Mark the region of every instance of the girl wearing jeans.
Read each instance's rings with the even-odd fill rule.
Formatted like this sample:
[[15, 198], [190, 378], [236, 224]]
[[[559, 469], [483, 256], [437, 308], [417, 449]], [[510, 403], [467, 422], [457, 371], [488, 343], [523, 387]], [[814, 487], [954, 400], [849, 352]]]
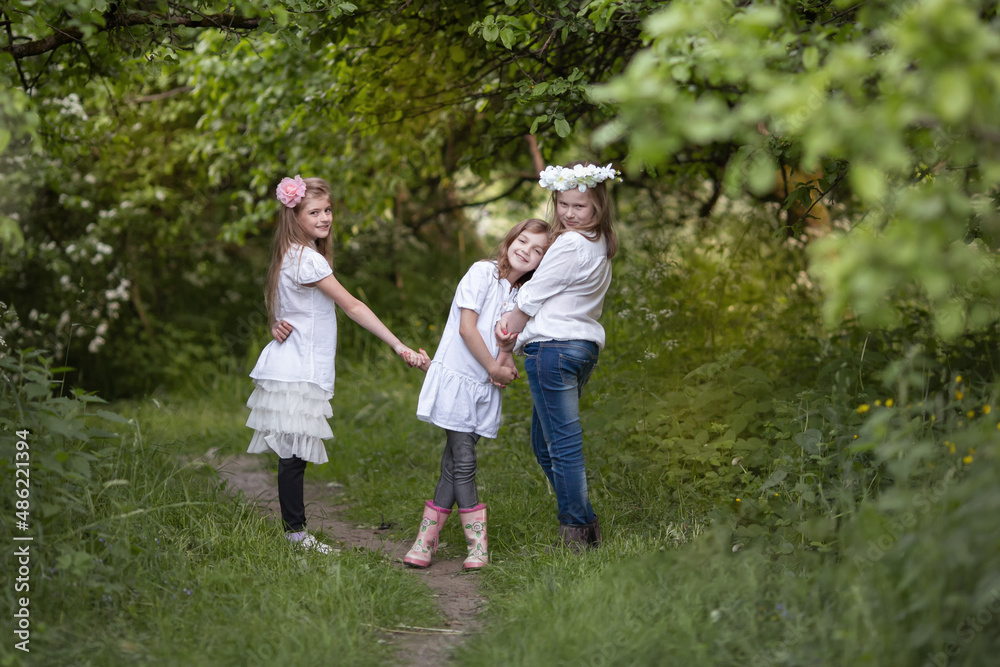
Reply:
[[617, 250], [617, 238], [613, 226], [613, 210], [605, 182], [619, 175], [610, 165], [602, 167], [581, 161], [564, 166], [550, 166], [540, 174], [540, 185], [552, 191], [551, 208], [552, 243], [530, 282], [518, 292], [513, 310], [503, 316], [497, 326], [503, 364], [511, 364], [510, 351], [523, 352], [533, 404], [531, 443], [537, 460], [553, 488], [557, 500], [560, 542], [577, 552], [601, 545], [599, 522], [588, 497], [579, 404], [583, 385], [587, 382], [605, 342], [605, 331], [598, 321], [612, 276], [610, 260]]

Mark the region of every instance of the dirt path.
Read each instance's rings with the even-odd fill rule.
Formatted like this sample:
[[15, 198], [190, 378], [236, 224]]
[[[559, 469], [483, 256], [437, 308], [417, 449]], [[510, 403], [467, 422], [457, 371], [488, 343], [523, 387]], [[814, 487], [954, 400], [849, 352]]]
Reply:
[[[478, 616], [485, 600], [477, 591], [475, 574], [462, 573], [462, 558], [444, 560], [436, 559], [430, 568], [419, 570], [402, 565], [402, 559], [409, 547], [409, 542], [394, 542], [376, 528], [361, 526], [342, 518], [341, 513], [345, 508], [339, 485], [309, 480], [307, 474], [305, 488], [307, 520], [311, 532], [322, 528], [329, 542], [338, 541], [346, 548], [360, 548], [385, 551], [396, 565], [420, 577], [435, 594], [447, 624], [440, 628], [404, 628], [388, 629], [391, 634], [387, 639], [395, 645], [400, 661], [416, 667], [448, 665], [451, 649], [479, 630], [480, 624]], [[265, 468], [266, 460], [261, 456], [241, 455], [216, 464], [220, 478], [228, 481], [231, 488], [239, 489], [263, 510], [279, 518], [279, 510], [275, 474]]]

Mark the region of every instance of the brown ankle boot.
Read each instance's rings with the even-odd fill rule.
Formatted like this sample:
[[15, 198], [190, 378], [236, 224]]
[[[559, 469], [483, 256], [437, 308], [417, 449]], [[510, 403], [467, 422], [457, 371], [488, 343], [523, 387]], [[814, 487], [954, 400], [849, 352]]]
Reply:
[[582, 526], [577, 526], [564, 524], [560, 524], [559, 529], [559, 544], [569, 549], [575, 553], [580, 554], [588, 548], [590, 541], [591, 529], [590, 524]]
[[589, 531], [588, 538], [588, 544], [589, 548], [595, 549], [600, 547], [602, 543], [602, 537], [598, 518], [595, 514], [594, 520], [586, 525]]

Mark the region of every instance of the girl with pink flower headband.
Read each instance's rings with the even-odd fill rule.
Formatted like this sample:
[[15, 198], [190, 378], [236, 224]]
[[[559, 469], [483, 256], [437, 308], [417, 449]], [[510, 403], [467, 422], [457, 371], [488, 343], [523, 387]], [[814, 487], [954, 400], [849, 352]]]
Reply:
[[331, 189], [323, 178], [284, 178], [277, 187], [276, 198], [281, 202], [265, 289], [265, 299], [275, 339], [264, 348], [250, 376], [256, 386], [246, 405], [252, 409], [246, 425], [255, 430], [247, 452], [254, 453], [274, 452], [279, 456], [278, 495], [286, 538], [302, 548], [328, 553], [333, 550], [305, 531], [304, 474], [308, 462], [322, 464], [329, 461], [323, 440], [333, 437], [327, 418], [333, 415], [330, 403], [334, 390], [337, 329], [336, 306], [340, 306], [348, 316], [387, 344], [412, 367], [430, 363], [426, 354], [406, 347], [366, 305], [350, 294], [333, 275], [330, 236], [332, 221]]

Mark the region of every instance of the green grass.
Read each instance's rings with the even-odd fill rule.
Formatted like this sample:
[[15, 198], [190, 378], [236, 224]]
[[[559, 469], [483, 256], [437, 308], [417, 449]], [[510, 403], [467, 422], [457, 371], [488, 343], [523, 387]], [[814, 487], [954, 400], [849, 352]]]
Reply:
[[[393, 649], [379, 628], [426, 624], [439, 618], [435, 602], [420, 581], [393, 566], [380, 553], [346, 550], [333, 557], [291, 550], [278, 524], [222, 490], [211, 467], [185, 463], [213, 446], [229, 453], [247, 445], [236, 396], [243, 379], [219, 379], [217, 394], [159, 398], [116, 407], [142, 425], [115, 423], [122, 436], [84, 443], [65, 440], [39, 429], [32, 431], [35, 446], [34, 533], [31, 590], [32, 633], [29, 656], [15, 650], [10, 640], [0, 645], [0, 664], [117, 665], [121, 664], [214, 665], [320, 664], [379, 665], [393, 661]], [[15, 567], [7, 549], [2, 561], [5, 573]], [[7, 589], [3, 606], [14, 607]]]

